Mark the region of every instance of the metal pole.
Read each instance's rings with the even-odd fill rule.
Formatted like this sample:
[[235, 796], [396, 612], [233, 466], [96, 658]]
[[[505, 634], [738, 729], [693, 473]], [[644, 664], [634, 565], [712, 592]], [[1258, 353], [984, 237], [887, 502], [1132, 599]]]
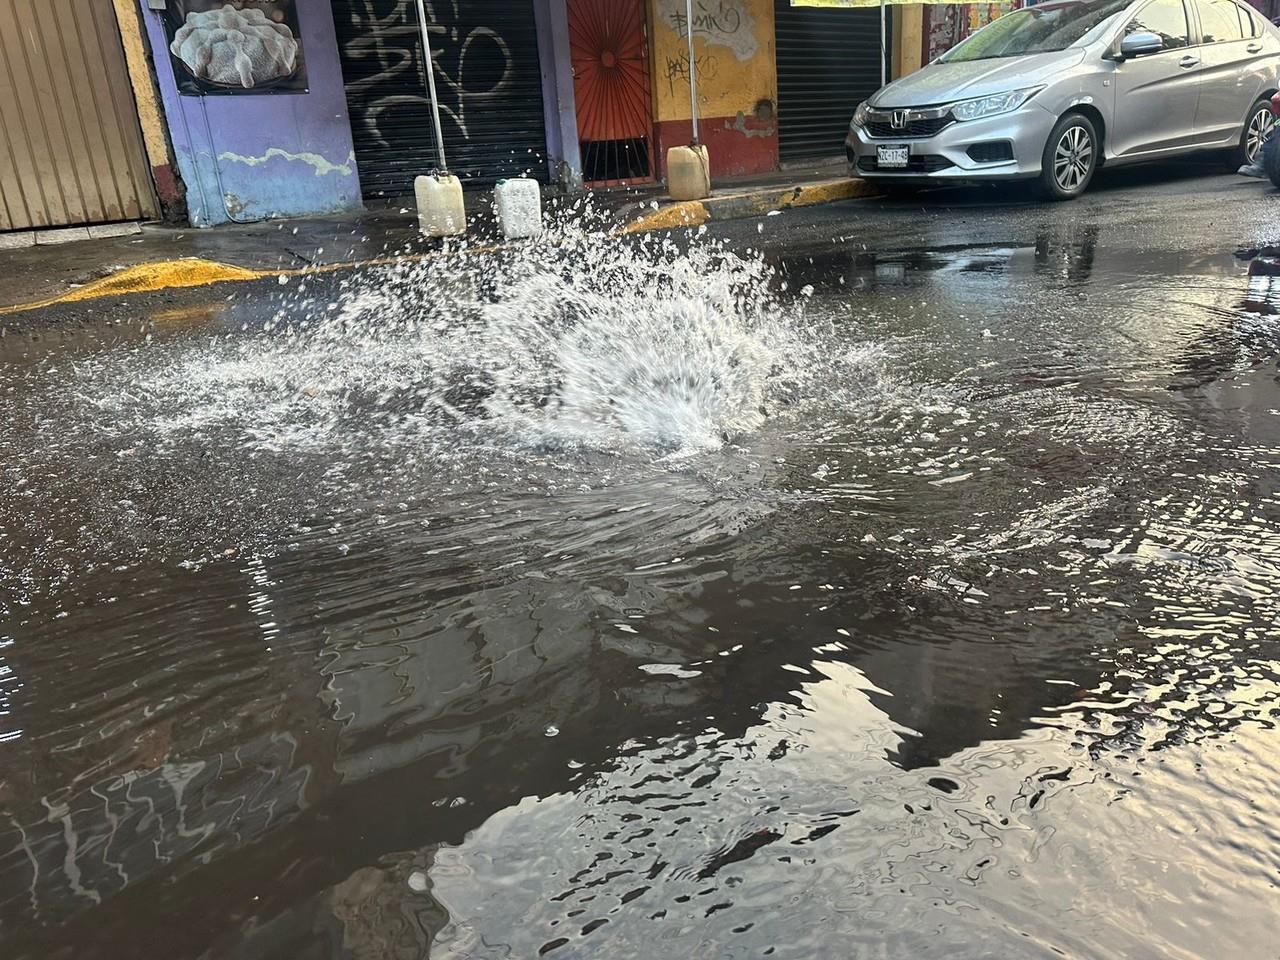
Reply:
[[880, 49], [881, 71], [881, 85], [884, 86], [887, 82], [886, 29], [886, 0], [880, 0]]
[[687, 16], [686, 27], [688, 46], [689, 70], [689, 77], [691, 101], [692, 146], [698, 146], [698, 116], [696, 86], [696, 68], [694, 46], [693, 0], [686, 0]]
[[447, 173], [447, 164], [440, 117], [440, 113], [434, 75], [434, 69], [426, 17], [423, 0], [416, 0], [418, 15], [424, 48], [424, 59], [430, 97], [432, 105], [434, 128], [438, 149], [441, 174]]

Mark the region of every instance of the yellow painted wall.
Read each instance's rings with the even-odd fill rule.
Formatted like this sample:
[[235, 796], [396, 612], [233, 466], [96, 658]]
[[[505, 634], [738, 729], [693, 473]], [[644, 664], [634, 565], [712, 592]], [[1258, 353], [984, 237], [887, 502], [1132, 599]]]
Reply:
[[113, 0], [115, 10], [134, 94], [148, 159], [153, 168], [172, 163], [156, 93], [152, 82], [145, 49], [142, 40], [142, 28], [133, 0]]
[[[751, 117], [759, 100], [777, 101], [773, 0], [694, 0], [695, 52], [700, 118], [735, 116], [740, 112]], [[661, 122], [690, 119], [687, 42], [685, 28], [686, 0], [649, 0], [650, 41], [655, 120]]]
[[920, 69], [923, 65], [923, 32], [924, 8], [922, 4], [910, 4], [893, 6], [893, 34], [895, 39], [892, 62], [892, 78], [896, 79]]

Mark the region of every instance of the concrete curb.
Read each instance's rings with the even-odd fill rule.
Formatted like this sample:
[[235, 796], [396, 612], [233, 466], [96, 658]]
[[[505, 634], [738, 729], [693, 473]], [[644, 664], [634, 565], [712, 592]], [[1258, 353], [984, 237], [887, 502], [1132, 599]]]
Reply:
[[[401, 253], [368, 260], [344, 261], [295, 269], [255, 269], [196, 258], [165, 260], [129, 266], [88, 284], [47, 299], [0, 307], [0, 317], [67, 303], [169, 289], [313, 274], [431, 259], [448, 253]], [[699, 201], [673, 202], [648, 211], [613, 231], [614, 235], [632, 234], [697, 226], [713, 221], [750, 218], [776, 211], [878, 195], [878, 191], [865, 180], [842, 178], [789, 186], [771, 186], [725, 193]], [[472, 252], [504, 249], [505, 243], [470, 248]]]
[[785, 187], [772, 186], [714, 196], [698, 201], [674, 202], [641, 216], [621, 229], [620, 233], [635, 233], [700, 225], [710, 221], [740, 219], [766, 215], [770, 212], [879, 195], [879, 190], [863, 179], [841, 178]]

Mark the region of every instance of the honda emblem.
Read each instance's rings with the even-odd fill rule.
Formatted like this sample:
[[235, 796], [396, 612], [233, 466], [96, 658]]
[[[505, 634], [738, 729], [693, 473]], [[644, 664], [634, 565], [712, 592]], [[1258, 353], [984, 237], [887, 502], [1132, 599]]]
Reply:
[[908, 121], [908, 111], [904, 110], [894, 110], [891, 115], [891, 128], [899, 130], [904, 129]]

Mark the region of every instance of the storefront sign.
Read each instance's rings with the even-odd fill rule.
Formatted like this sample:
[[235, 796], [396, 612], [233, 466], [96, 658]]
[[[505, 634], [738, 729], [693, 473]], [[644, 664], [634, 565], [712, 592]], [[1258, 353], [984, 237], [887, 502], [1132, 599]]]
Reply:
[[308, 87], [295, 0], [168, 0], [164, 21], [177, 87], [183, 96], [307, 93]]

